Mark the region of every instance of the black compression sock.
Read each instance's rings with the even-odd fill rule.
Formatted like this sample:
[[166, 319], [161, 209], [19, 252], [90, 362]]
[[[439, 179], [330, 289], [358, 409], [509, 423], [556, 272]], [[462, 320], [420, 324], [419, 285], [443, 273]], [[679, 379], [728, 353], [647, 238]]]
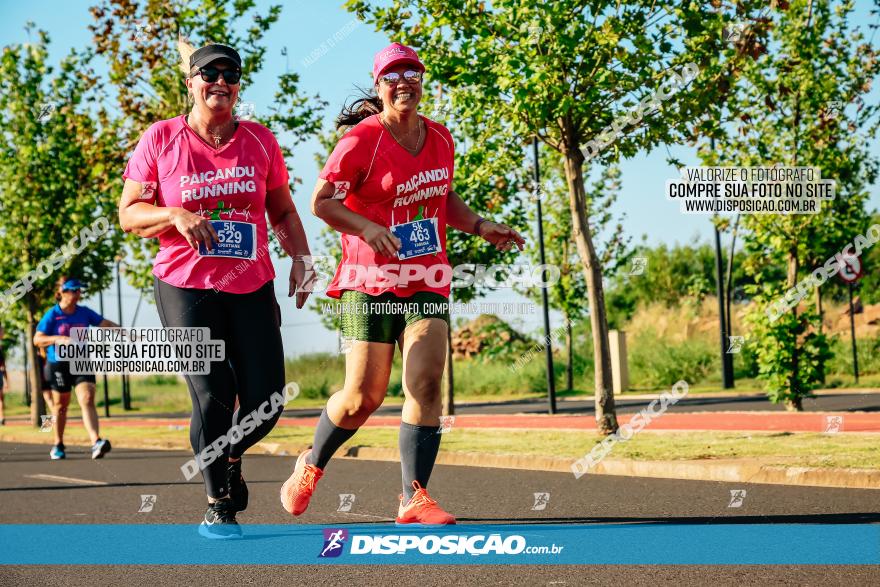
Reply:
[[323, 470], [335, 452], [349, 439], [357, 432], [357, 429], [350, 430], [341, 428], [335, 425], [330, 419], [325, 408], [322, 412], [315, 433], [311, 455], [307, 459], [308, 463], [316, 466]]
[[404, 499], [405, 504], [413, 495], [412, 481], [416, 479], [423, 488], [427, 486], [439, 449], [441, 437], [439, 433], [440, 427], [413, 425], [401, 421], [399, 436], [399, 441]]

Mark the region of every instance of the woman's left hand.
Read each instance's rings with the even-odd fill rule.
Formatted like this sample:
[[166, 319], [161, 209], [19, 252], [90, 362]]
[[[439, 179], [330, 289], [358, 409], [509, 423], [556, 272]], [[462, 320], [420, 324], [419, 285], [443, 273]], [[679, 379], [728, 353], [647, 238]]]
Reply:
[[519, 233], [506, 225], [489, 221], [485, 221], [479, 227], [479, 234], [483, 239], [492, 244], [500, 251], [504, 252], [510, 250], [515, 244], [520, 251], [524, 249], [525, 240]]
[[313, 288], [316, 276], [314, 269], [311, 265], [311, 261], [307, 262], [300, 258], [295, 258], [292, 265], [289, 281], [289, 290], [288, 297], [296, 295], [296, 308], [301, 309], [305, 304]]

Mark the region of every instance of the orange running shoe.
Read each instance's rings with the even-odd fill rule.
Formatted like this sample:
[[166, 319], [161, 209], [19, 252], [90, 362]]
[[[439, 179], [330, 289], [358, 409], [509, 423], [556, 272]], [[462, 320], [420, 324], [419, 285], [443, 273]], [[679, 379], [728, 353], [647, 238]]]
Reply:
[[403, 502], [404, 496], [400, 495], [399, 513], [396, 519], [396, 525], [428, 526], [451, 525], [456, 524], [455, 517], [442, 509], [435, 500], [430, 497], [427, 492], [415, 479], [411, 485], [416, 492], [405, 506]]
[[306, 463], [307, 456], [311, 453], [311, 448], [301, 454], [297, 459], [293, 473], [281, 488], [280, 498], [284, 508], [290, 513], [297, 516], [303, 513], [307, 508], [318, 481], [323, 475], [323, 470], [311, 464]]

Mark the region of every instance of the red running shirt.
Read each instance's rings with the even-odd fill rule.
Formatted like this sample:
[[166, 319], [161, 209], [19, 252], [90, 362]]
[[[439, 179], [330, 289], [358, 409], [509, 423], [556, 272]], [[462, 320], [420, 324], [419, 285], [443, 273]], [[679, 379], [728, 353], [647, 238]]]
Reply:
[[381, 122], [378, 115], [373, 115], [357, 124], [340, 139], [320, 175], [322, 179], [334, 183], [336, 190], [334, 198], [341, 199], [347, 208], [382, 226], [389, 227], [422, 218], [436, 218], [440, 249], [439, 253], [401, 260], [376, 253], [359, 235], [341, 234], [342, 260], [327, 290], [329, 297], [339, 298], [343, 290], [359, 291], [372, 295], [390, 292], [401, 297], [407, 297], [422, 291], [434, 292], [449, 297], [449, 279], [435, 287], [422, 280], [411, 280], [403, 287], [396, 285], [384, 286], [374, 280], [356, 281], [349, 285], [341, 275], [344, 267], [359, 266], [366, 267], [421, 265], [428, 268], [443, 264], [451, 275], [446, 252], [446, 211], [447, 197], [452, 185], [454, 168], [454, 146], [452, 136], [443, 125], [422, 117], [427, 133], [422, 150], [414, 156], [395, 140]]

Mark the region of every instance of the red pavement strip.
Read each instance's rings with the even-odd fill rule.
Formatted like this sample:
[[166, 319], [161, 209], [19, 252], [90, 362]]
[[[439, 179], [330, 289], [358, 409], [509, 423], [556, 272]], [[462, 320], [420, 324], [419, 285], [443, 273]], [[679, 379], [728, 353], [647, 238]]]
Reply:
[[[679, 431], [702, 430], [727, 431], [809, 432], [869, 432], [880, 433], [880, 413], [850, 412], [791, 413], [783, 412], [702, 412], [698, 413], [670, 413], [654, 417], [645, 429], [650, 430]], [[513, 414], [509, 415], [490, 415], [460, 415], [455, 417], [454, 428], [490, 428], [511, 429], [582, 430], [595, 429], [596, 424], [593, 416]], [[149, 427], [160, 426], [173, 426], [188, 427], [189, 420], [184, 418], [165, 418], [121, 419], [101, 418], [101, 426]], [[400, 421], [399, 417], [376, 416], [367, 420], [366, 427], [397, 427]], [[316, 426], [318, 418], [282, 418], [278, 423], [283, 426]], [[632, 414], [618, 416], [619, 424], [629, 422]], [[7, 425], [29, 425], [24, 422], [7, 422]], [[75, 426], [78, 419], [71, 422]], [[843, 419], [836, 421], [837, 416]]]

